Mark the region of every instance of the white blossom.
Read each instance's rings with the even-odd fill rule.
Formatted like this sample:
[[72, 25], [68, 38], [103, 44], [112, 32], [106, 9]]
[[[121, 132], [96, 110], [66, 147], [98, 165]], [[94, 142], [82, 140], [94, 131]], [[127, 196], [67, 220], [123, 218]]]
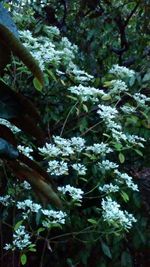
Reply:
[[4, 196], [0, 196], [0, 203], [4, 206], [9, 206], [12, 202], [13, 201], [11, 196], [10, 195], [6, 195]]
[[121, 92], [125, 92], [128, 91], [128, 88], [125, 82], [121, 80], [112, 80], [108, 82], [106, 82], [106, 86], [110, 87], [109, 88], [109, 93], [112, 94], [117, 94], [117, 95], [121, 93]]
[[28, 199], [27, 199], [23, 201], [18, 201], [16, 205], [18, 209], [20, 209], [24, 210], [28, 212], [33, 212], [38, 213], [41, 208], [41, 205], [33, 202], [32, 200]]
[[86, 175], [87, 168], [82, 164], [78, 163], [75, 164], [74, 165], [73, 163], [72, 168], [78, 172], [78, 175]]
[[126, 230], [130, 229], [131, 228], [133, 223], [137, 221], [136, 220], [133, 216], [134, 215], [130, 214], [126, 211], [124, 211], [120, 210], [120, 204], [119, 204], [115, 201], [113, 201], [110, 197], [106, 197], [106, 199], [102, 199], [102, 214], [104, 221], [108, 222], [108, 224], [120, 227]]
[[23, 181], [25, 182], [21, 183], [21, 187], [26, 190], [30, 190], [31, 188], [30, 182], [29, 184], [27, 181]]
[[99, 189], [100, 191], [108, 194], [108, 193], [117, 192], [119, 191], [119, 186], [115, 185], [114, 186], [111, 182], [110, 184], [106, 184], [102, 186], [99, 187]]
[[82, 198], [84, 193], [80, 188], [76, 188], [72, 186], [68, 185], [60, 187], [58, 187], [58, 191], [62, 192], [64, 194], [69, 193], [69, 194], [73, 199], [77, 201], [81, 201]]
[[105, 170], [109, 170], [117, 168], [119, 165], [115, 164], [117, 163], [111, 162], [108, 160], [104, 160], [100, 163], [98, 163], [98, 167]]
[[62, 161], [53, 160], [48, 162], [48, 167], [47, 171], [52, 175], [54, 175], [58, 176], [66, 174], [65, 175], [69, 174], [68, 173], [68, 166], [66, 162]]
[[52, 144], [46, 143], [45, 144], [42, 148], [38, 148], [38, 149], [41, 153], [43, 155], [47, 157], [56, 157], [60, 155], [61, 153], [60, 147], [59, 149], [56, 145]]
[[121, 173], [117, 170], [114, 170], [114, 172], [117, 176], [116, 182], [117, 181], [122, 184], [123, 183], [125, 183], [128, 187], [129, 188], [133, 190], [134, 191], [139, 191], [138, 186], [133, 182], [133, 178], [126, 173]]
[[42, 225], [47, 228], [49, 228], [51, 224], [65, 224], [65, 219], [67, 216], [68, 215], [64, 212], [60, 211], [49, 210], [47, 209], [43, 209], [41, 210], [44, 216], [46, 217], [45, 220], [42, 221]]
[[145, 102], [150, 102], [150, 98], [143, 94], [139, 93], [135, 93], [133, 96], [133, 97], [136, 101], [138, 105], [142, 107], [143, 105], [143, 107], [148, 105], [145, 104], [147, 103]]
[[133, 113], [137, 110], [136, 109], [135, 107], [132, 107], [128, 105], [124, 105], [124, 106], [120, 108], [123, 112], [127, 114]]
[[118, 64], [114, 65], [113, 65], [109, 72], [110, 73], [116, 76], [117, 78], [124, 79], [128, 78], [129, 79], [134, 79], [135, 77], [135, 73], [134, 71], [127, 68], [123, 66], [119, 66]]
[[68, 73], [73, 75], [75, 79], [75, 81], [80, 83], [81, 84], [91, 81], [94, 77], [91, 75], [90, 75], [83, 70], [80, 70], [79, 67], [72, 62], [70, 62], [66, 71]]
[[98, 105], [99, 109], [97, 112], [104, 121], [108, 121], [114, 118], [115, 118], [118, 113], [117, 109], [116, 108], [105, 105]]
[[30, 235], [25, 230], [25, 226], [21, 225], [17, 230], [16, 229], [13, 235], [13, 240], [12, 244], [6, 244], [4, 248], [5, 250], [9, 250], [9, 249], [13, 250], [17, 249], [21, 251], [22, 250], [26, 248], [30, 245], [32, 244], [30, 239], [31, 239]]
[[97, 89], [93, 87], [84, 86], [80, 84], [81, 85], [75, 86], [73, 86], [67, 89], [71, 92], [71, 93], [76, 95], [80, 97], [83, 102], [85, 102], [91, 100], [93, 102], [97, 102], [99, 101], [98, 97], [100, 97], [105, 93], [101, 90]]
[[74, 152], [74, 151], [72, 147], [71, 148], [71, 143], [69, 139], [66, 139], [59, 136], [53, 136], [54, 141], [57, 146], [60, 150], [60, 154], [63, 156], [69, 156], [75, 153]]
[[75, 152], [76, 152], [80, 153], [85, 147], [85, 140], [83, 138], [79, 137], [72, 137], [70, 140], [71, 145]]
[[29, 154], [33, 152], [33, 149], [27, 146], [19, 145], [17, 147], [19, 151], [29, 158], [32, 159], [34, 158]]
[[106, 144], [102, 142], [100, 143], [96, 143], [91, 146], [87, 146], [86, 148], [86, 152], [92, 151], [93, 153], [97, 155], [101, 154], [104, 155], [113, 151], [108, 145], [109, 144]]

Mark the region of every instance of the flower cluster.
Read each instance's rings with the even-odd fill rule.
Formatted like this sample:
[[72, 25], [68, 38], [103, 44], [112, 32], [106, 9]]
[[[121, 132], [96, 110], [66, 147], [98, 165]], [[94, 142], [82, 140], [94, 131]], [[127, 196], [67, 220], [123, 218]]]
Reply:
[[75, 86], [73, 86], [67, 89], [73, 94], [79, 96], [82, 101], [85, 102], [91, 100], [93, 102], [97, 102], [99, 101], [98, 97], [100, 97], [105, 94], [104, 93], [102, 90], [97, 89], [93, 87], [84, 86], [80, 84], [81, 85]]
[[113, 95], [117, 95], [121, 93], [121, 92], [125, 92], [128, 91], [128, 88], [125, 82], [121, 80], [112, 80], [109, 82], [107, 82], [103, 84], [107, 87], [109, 87], [109, 94]]
[[147, 97], [146, 95], [139, 93], [135, 93], [133, 96], [133, 97], [136, 101], [138, 105], [138, 106], [142, 107], [146, 107], [147, 106], [147, 102], [150, 102], [150, 97]]
[[38, 213], [41, 208], [41, 205], [33, 202], [32, 200], [28, 199], [27, 199], [23, 201], [18, 201], [16, 205], [17, 208], [23, 210], [24, 212], [22, 214], [23, 218], [26, 219], [27, 219], [29, 215], [31, 212]]
[[22, 225], [17, 228], [19, 229], [16, 229], [13, 235], [13, 240], [12, 244], [6, 244], [4, 248], [6, 250], [10, 250], [8, 249], [14, 250], [16, 249], [21, 250], [25, 249], [31, 245], [32, 244], [31, 241], [31, 236], [25, 231], [25, 229], [26, 231], [25, 226]]
[[118, 185], [113, 185], [111, 182], [110, 184], [106, 184], [102, 186], [99, 187], [99, 189], [100, 191], [108, 194], [111, 193], [118, 192], [120, 188], [119, 187]]
[[110, 197], [106, 197], [106, 199], [102, 199], [102, 214], [104, 221], [105, 221], [110, 225], [112, 225], [116, 227], [122, 227], [122, 229], [127, 230], [131, 228], [133, 223], [137, 221], [136, 220], [133, 216], [134, 215], [130, 214], [126, 211], [124, 211], [120, 210], [120, 204], [119, 204], [115, 201], [113, 201]]
[[115, 169], [120, 165], [115, 164], [117, 163], [111, 162], [108, 160], [104, 160], [100, 163], [98, 163], [98, 167], [103, 170], [108, 170]]
[[117, 170], [114, 170], [114, 172], [117, 176], [116, 181], [120, 183], [119, 184], [125, 183], [128, 187], [129, 188], [133, 190], [134, 191], [139, 191], [138, 188], [138, 187], [133, 181], [132, 177], [130, 176], [126, 173], [121, 173]]
[[78, 163], [76, 163], [72, 165], [72, 168], [77, 171], [78, 175], [86, 175], [87, 168], [82, 164]]
[[19, 147], [17, 147], [20, 152], [31, 159], [33, 159], [33, 158], [30, 153], [34, 152], [33, 151], [33, 149], [27, 146], [19, 145], [17, 146]]
[[111, 107], [106, 105], [98, 105], [99, 109], [97, 112], [103, 120], [107, 122], [107, 121], [111, 121], [110, 120], [115, 118], [118, 114], [118, 112], [116, 108], [115, 107]]
[[42, 220], [42, 224], [45, 228], [49, 228], [54, 224], [65, 224], [65, 219], [67, 215], [65, 212], [60, 211], [56, 211], [52, 210], [42, 209], [41, 211], [44, 216], [44, 220]]
[[118, 64], [114, 65], [113, 65], [109, 72], [110, 73], [116, 76], [117, 78], [122, 79], [129, 79], [133, 78], [131, 79], [135, 78], [135, 73], [134, 71], [127, 68], [123, 66], [119, 66]]
[[65, 175], [63, 174], [67, 175], [68, 173], [68, 167], [67, 163], [63, 161], [52, 160], [48, 162], [48, 167], [47, 172], [51, 174], [52, 175], [60, 176], [61, 175]]
[[50, 144], [46, 143], [43, 148], [39, 148], [39, 150], [43, 156], [44, 155], [47, 158], [56, 157], [60, 156], [64, 157], [72, 155], [76, 153], [79, 153], [84, 149], [85, 145], [85, 141], [83, 138], [79, 137], [73, 137], [70, 139], [66, 139], [59, 136], [53, 136], [53, 138], [54, 144]]
[[[44, 220], [42, 220], [42, 224], [44, 227], [45, 223], [45, 219], [47, 223], [52, 225], [53, 224], [63, 224], [65, 223], [65, 219], [67, 215], [67, 214], [61, 211], [50, 210], [48, 209], [43, 209], [41, 205], [37, 203], [35, 203], [31, 200], [29, 199], [27, 199], [21, 202], [22, 201], [19, 201], [17, 202], [16, 206], [20, 211], [20, 209], [24, 211], [24, 213], [22, 213], [22, 216], [24, 220], [28, 218], [28, 216], [32, 213], [40, 213], [44, 215]], [[49, 226], [45, 226], [46, 228]]]
[[[77, 83], [78, 82], [84, 83], [89, 81], [93, 79], [93, 76], [88, 74], [83, 70], [82, 70], [73, 62], [75, 58], [78, 51], [78, 47], [70, 42], [67, 37], [63, 37], [61, 38], [59, 29], [57, 27], [53, 26], [44, 26], [43, 30], [44, 34], [40, 36], [36, 37], [32, 35], [32, 33], [28, 30], [19, 31], [20, 36], [25, 45], [30, 51], [33, 56], [38, 62], [42, 70], [44, 70], [50, 66], [51, 65], [53, 65], [56, 69], [57, 74], [61, 76], [66, 75], [64, 74], [71, 75]], [[64, 66], [65, 70], [65, 72], [61, 70], [61, 69], [62, 64]]]
[[97, 155], [101, 154], [104, 155], [113, 151], [108, 145], [109, 144], [106, 144], [102, 142], [101, 143], [97, 143], [92, 145], [93, 146], [87, 146], [86, 148], [86, 152], [88, 152], [88, 153], [92, 151], [94, 155], [95, 154]]
[[0, 196], [0, 203], [4, 206], [9, 206], [13, 201], [11, 196], [10, 195], [6, 195], [4, 196]]
[[59, 187], [58, 186], [58, 191], [62, 192], [64, 194], [69, 193], [69, 194], [72, 198], [73, 200], [77, 201], [81, 201], [82, 198], [84, 193], [80, 188], [76, 188], [72, 186], [68, 185], [65, 186]]

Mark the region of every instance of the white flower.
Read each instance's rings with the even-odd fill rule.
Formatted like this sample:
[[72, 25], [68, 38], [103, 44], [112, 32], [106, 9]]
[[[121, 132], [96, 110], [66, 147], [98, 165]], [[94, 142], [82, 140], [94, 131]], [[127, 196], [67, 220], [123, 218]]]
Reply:
[[111, 130], [113, 130], [111, 129], [115, 130], [113, 129], [121, 131], [122, 130], [122, 126], [118, 123], [117, 123], [112, 120], [108, 120], [107, 123], [106, 127]]
[[150, 102], [150, 98], [143, 94], [139, 93], [135, 93], [133, 96], [133, 97], [136, 101], [139, 106], [146, 106], [146, 102]]
[[117, 94], [117, 95], [121, 93], [121, 92], [125, 92], [128, 91], [128, 88], [125, 82], [121, 80], [111, 80], [111, 81], [107, 83], [106, 81], [106, 87], [108, 83], [108, 86], [110, 89], [109, 93], [112, 94]]
[[15, 231], [13, 235], [13, 240], [12, 244], [6, 244], [4, 248], [6, 250], [13, 249], [11, 250], [19, 249], [20, 251], [26, 248], [30, 245], [32, 244], [30, 240], [31, 238], [29, 234], [25, 231], [25, 226], [22, 226], [22, 225], [16, 230]]
[[24, 183], [21, 183], [22, 188], [26, 190], [30, 190], [31, 189], [31, 185], [26, 181], [22, 182]]
[[80, 153], [85, 147], [85, 140], [83, 138], [79, 137], [72, 137], [70, 140], [71, 145], [75, 152], [79, 152]]
[[59, 149], [56, 145], [47, 143], [46, 142], [45, 146], [41, 147], [43, 148], [38, 148], [38, 149], [41, 153], [43, 155], [47, 157], [47, 156], [50, 157], [56, 157], [60, 155], [61, 153], [60, 147]]
[[115, 164], [117, 163], [111, 162], [108, 160], [104, 160], [100, 163], [98, 163], [98, 167], [105, 170], [109, 170], [117, 168], [119, 165]]
[[80, 84], [81, 85], [75, 86], [73, 86], [67, 89], [71, 92], [71, 93], [76, 95], [80, 97], [83, 102], [85, 102], [91, 100], [93, 102], [99, 102], [98, 97], [102, 96], [105, 93], [101, 90], [97, 89], [93, 87], [84, 86]]
[[128, 105], [124, 105], [124, 106], [120, 108], [124, 113], [128, 114], [132, 113], [136, 111], [136, 108], [134, 107], [132, 107]]
[[25, 200], [21, 202], [22, 201], [18, 201], [16, 205], [18, 209], [20, 209], [24, 210], [28, 212], [33, 212], [38, 213], [41, 208], [41, 205], [33, 202], [32, 200], [28, 199]]
[[17, 147], [20, 152], [23, 153], [23, 154], [31, 159], [33, 159], [33, 157], [29, 154], [33, 152], [33, 149], [29, 147], [25, 146], [27, 147], [21, 145], [17, 145], [19, 146]]
[[117, 109], [109, 106], [103, 105], [98, 105], [99, 109], [97, 112], [103, 120], [108, 121], [114, 118], [115, 118], [118, 113], [118, 111], [116, 110]]
[[128, 78], [133, 79], [135, 78], [135, 73], [134, 71], [127, 68], [123, 66], [119, 66], [118, 64], [114, 65], [113, 65], [109, 72], [109, 73], [114, 74], [117, 78], [124, 79]]
[[70, 140], [68, 139], [63, 138], [59, 136], [53, 136], [54, 141], [57, 146], [60, 150], [60, 154], [63, 156], [70, 156], [70, 155], [74, 154], [74, 150], [72, 149]]
[[119, 186], [115, 185], [114, 186], [111, 182], [110, 184], [106, 184], [103, 186], [101, 187], [100, 185], [99, 190], [102, 192], [104, 192], [108, 194], [108, 193], [117, 192], [119, 191]]
[[112, 149], [107, 146], [109, 145], [102, 142], [100, 143], [93, 144], [93, 146], [87, 146], [86, 151], [87, 152], [91, 151], [95, 154], [97, 155], [100, 154], [104, 154], [104, 155], [113, 151]]
[[117, 176], [116, 182], [117, 181], [120, 183], [126, 183], [127, 186], [134, 191], [139, 191], [138, 186], [133, 182], [133, 178], [126, 173], [121, 173], [117, 170], [114, 170], [114, 172]]
[[47, 228], [49, 228], [51, 224], [57, 224], [55, 223], [61, 224], [65, 224], [65, 219], [67, 215], [65, 212], [60, 211], [56, 211], [52, 210], [43, 209], [41, 210], [44, 216], [45, 214], [46, 218], [46, 219], [42, 221], [42, 225]]
[[4, 196], [0, 196], [0, 203], [5, 206], [9, 206], [12, 202], [13, 201], [11, 196], [10, 195], [6, 195]]
[[86, 175], [87, 168], [83, 165], [79, 163], [75, 163], [77, 164], [73, 164], [72, 167], [72, 168], [78, 172], [78, 175]]
[[67, 175], [68, 173], [68, 167], [66, 162], [62, 161], [59, 161], [53, 160], [48, 162], [48, 167], [47, 171], [52, 175], [54, 175], [59, 176], [64, 174]]
[[104, 221], [107, 221], [108, 223], [108, 224], [120, 227], [126, 230], [131, 228], [133, 223], [137, 221], [136, 220], [133, 216], [134, 215], [130, 214], [126, 211], [124, 211], [120, 210], [120, 204], [119, 204], [115, 201], [113, 201], [110, 197], [106, 197], [106, 199], [102, 199], [102, 210], [103, 208], [102, 214]]
[[136, 135], [133, 135], [127, 134], [127, 138], [128, 142], [134, 145], [137, 145], [141, 147], [144, 147], [143, 143], [141, 143], [147, 141], [143, 138]]
[[77, 201], [81, 201], [82, 198], [84, 193], [80, 188], [76, 188], [72, 186], [68, 185], [62, 187], [58, 187], [58, 191], [63, 192], [61, 193], [66, 194], [68, 192], [71, 197], [75, 200]]
[[81, 84], [91, 81], [94, 77], [95, 76], [90, 75], [84, 71], [79, 69], [78, 66], [71, 62], [68, 64], [67, 73], [68, 73], [75, 76], [74, 78], [76, 82], [79, 82]]

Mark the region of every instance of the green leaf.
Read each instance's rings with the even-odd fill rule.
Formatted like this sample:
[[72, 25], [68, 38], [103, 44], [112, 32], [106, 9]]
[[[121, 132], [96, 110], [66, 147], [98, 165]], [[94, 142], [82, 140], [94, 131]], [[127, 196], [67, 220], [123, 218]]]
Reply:
[[17, 222], [14, 228], [15, 231], [22, 225], [23, 221], [24, 220], [21, 220]]
[[121, 195], [122, 197], [125, 202], [128, 202], [129, 201], [129, 197], [127, 193], [123, 191], [122, 190]]
[[57, 80], [53, 72], [49, 69], [47, 69], [47, 71], [49, 75], [53, 80], [57, 82]]
[[41, 92], [43, 87], [39, 80], [36, 78], [35, 79], [34, 77], [33, 82], [35, 89]]
[[107, 257], [111, 259], [112, 257], [112, 255], [110, 249], [107, 244], [102, 241], [101, 240], [101, 245], [103, 252]]
[[139, 150], [138, 149], [134, 149], [135, 152], [139, 155], [143, 157], [143, 153]]
[[37, 230], [37, 234], [41, 233], [41, 232], [45, 231], [45, 228], [41, 227]]
[[22, 254], [21, 257], [20, 261], [21, 259], [21, 264], [24, 265], [27, 263], [27, 258], [26, 254]]
[[118, 155], [120, 163], [124, 163], [125, 161], [125, 156], [121, 153], [119, 153], [119, 157]]
[[82, 106], [84, 111], [87, 112], [88, 112], [88, 108], [84, 103], [83, 106]]
[[117, 151], [120, 151], [122, 148], [122, 144], [118, 143], [115, 143], [114, 146]]
[[131, 255], [126, 251], [124, 251], [121, 256], [121, 267], [132, 267], [132, 262]]
[[104, 95], [100, 98], [105, 101], [112, 99], [111, 98], [111, 96], [106, 94], [107, 95]]
[[86, 221], [90, 222], [90, 223], [95, 225], [96, 223], [97, 225], [97, 221], [93, 219], [89, 219]]

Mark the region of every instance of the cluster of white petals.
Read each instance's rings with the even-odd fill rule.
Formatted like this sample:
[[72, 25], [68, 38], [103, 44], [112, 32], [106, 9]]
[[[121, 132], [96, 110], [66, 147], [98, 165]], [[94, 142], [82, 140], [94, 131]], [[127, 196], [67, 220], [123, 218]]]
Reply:
[[131, 228], [133, 223], [136, 222], [136, 219], [134, 218], [132, 214], [130, 214], [126, 211], [124, 211], [120, 210], [120, 204], [119, 204], [115, 201], [113, 201], [110, 197], [106, 197], [106, 199], [102, 199], [102, 216], [105, 222], [106, 221], [110, 226], [111, 224], [115, 226], [121, 227], [125, 230], [127, 230]]
[[26, 248], [33, 243], [31, 243], [31, 238], [29, 234], [29, 233], [26, 232], [25, 226], [22, 225], [17, 228], [19, 229], [16, 229], [13, 235], [13, 240], [12, 244], [6, 244], [4, 248], [5, 250], [9, 250], [9, 249], [13, 250], [17, 249], [21, 251]]
[[84, 193], [80, 188], [76, 188], [72, 186], [68, 185], [65, 186], [59, 187], [58, 186], [58, 191], [62, 192], [64, 194], [69, 193], [69, 194], [72, 198], [72, 199], [77, 201], [81, 201], [82, 198]]
[[84, 86], [81, 84], [77, 86], [73, 86], [67, 89], [71, 92], [71, 93], [75, 95], [80, 97], [80, 99], [84, 102], [86, 102], [90, 100], [95, 103], [99, 101], [99, 97], [100, 97], [105, 94], [104, 93], [103, 90], [100, 90], [93, 87], [88, 86]]
[[19, 145], [17, 147], [20, 152], [26, 156], [31, 159], [33, 159], [33, 156], [32, 158], [31, 154], [33, 151], [33, 149], [27, 146]]
[[133, 190], [134, 191], [139, 191], [138, 186], [133, 182], [133, 178], [126, 173], [122, 173], [117, 170], [114, 170], [114, 172], [117, 176], [116, 182], [117, 180], [120, 184], [125, 183], [128, 187], [129, 188]]

